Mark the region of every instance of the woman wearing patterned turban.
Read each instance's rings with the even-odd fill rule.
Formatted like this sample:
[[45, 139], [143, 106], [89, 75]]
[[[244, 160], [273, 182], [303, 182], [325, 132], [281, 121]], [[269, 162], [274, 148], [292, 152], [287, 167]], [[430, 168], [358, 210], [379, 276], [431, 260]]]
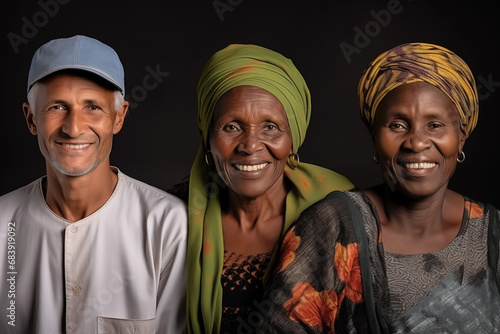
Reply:
[[375, 151], [374, 161], [380, 165], [384, 183], [368, 189], [343, 192], [335, 191], [303, 212], [285, 235], [277, 271], [262, 302], [274, 305], [260, 331], [267, 333], [497, 333], [500, 326], [500, 265], [499, 258], [500, 228], [497, 209], [451, 190], [448, 185], [457, 165], [465, 160], [464, 143], [476, 125], [478, 117], [478, 98], [474, 78], [467, 64], [453, 52], [440, 46], [422, 43], [407, 43], [384, 52], [373, 61], [363, 73], [358, 88], [362, 119], [371, 136]]
[[187, 200], [189, 212], [188, 259], [187, 333], [231, 333], [246, 332], [259, 324], [259, 319], [252, 316], [258, 308], [264, 285], [273, 265], [277, 247], [282, 235], [303, 210], [332, 191], [353, 189], [354, 185], [342, 175], [327, 169], [299, 161], [297, 150], [304, 141], [311, 114], [311, 97], [305, 81], [291, 61], [275, 51], [253, 45], [231, 45], [214, 54], [207, 62], [198, 84], [198, 122], [201, 138], [199, 150], [186, 183], [187, 194], [182, 194], [182, 186], [176, 185], [169, 191]]

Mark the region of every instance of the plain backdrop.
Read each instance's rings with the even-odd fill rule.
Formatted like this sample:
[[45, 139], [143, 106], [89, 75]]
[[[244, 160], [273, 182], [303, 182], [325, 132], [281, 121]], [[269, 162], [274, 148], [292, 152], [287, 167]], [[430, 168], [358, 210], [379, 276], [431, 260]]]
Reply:
[[162, 189], [166, 189], [188, 174], [199, 144], [199, 137], [196, 120], [196, 85], [203, 66], [212, 54], [232, 43], [257, 44], [277, 51], [291, 59], [304, 76], [312, 94], [312, 117], [305, 142], [299, 151], [301, 161], [317, 164], [334, 170], [348, 177], [361, 189], [381, 182], [379, 168], [373, 161], [373, 150], [371, 141], [361, 124], [356, 90], [359, 78], [366, 65], [381, 52], [405, 42], [428, 42], [447, 47], [463, 58], [470, 66], [476, 79], [480, 95], [479, 124], [465, 144], [466, 161], [458, 165], [449, 187], [467, 196], [492, 203], [500, 209], [500, 179], [498, 172], [500, 133], [499, 129], [500, 113], [500, 22], [494, 2], [474, 1], [460, 4], [456, 1], [414, 0], [366, 1], [253, 1], [249, 0], [185, 1], [147, 1], [135, 2], [119, 1], [41, 0], [37, 1], [9, 1], [2, 5], [2, 52], [7, 57], [2, 70], [2, 97], [0, 143], [0, 196], [30, 182], [45, 174], [45, 163], [35, 137], [28, 131], [21, 106], [25, 100], [27, 75], [32, 55], [39, 46], [53, 38], [83, 34], [96, 38], [113, 47], [119, 54], [126, 71], [126, 94], [132, 105], [122, 130], [115, 138], [110, 162], [129, 175]]

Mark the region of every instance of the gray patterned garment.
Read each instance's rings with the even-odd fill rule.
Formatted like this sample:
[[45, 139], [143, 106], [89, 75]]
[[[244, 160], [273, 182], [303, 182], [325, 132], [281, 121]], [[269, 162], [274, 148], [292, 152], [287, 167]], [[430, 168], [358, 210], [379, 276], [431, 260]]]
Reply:
[[[445, 248], [437, 252], [416, 255], [396, 254], [385, 252], [383, 254], [390, 297], [387, 315], [395, 333], [500, 333], [500, 295], [494, 275], [500, 271], [499, 266], [493, 271], [488, 269], [488, 235], [489, 219], [484, 205], [465, 197], [465, 208], [461, 229], [453, 241]], [[379, 236], [380, 226], [379, 219], [374, 205], [363, 193], [349, 193], [363, 214], [372, 252]]]

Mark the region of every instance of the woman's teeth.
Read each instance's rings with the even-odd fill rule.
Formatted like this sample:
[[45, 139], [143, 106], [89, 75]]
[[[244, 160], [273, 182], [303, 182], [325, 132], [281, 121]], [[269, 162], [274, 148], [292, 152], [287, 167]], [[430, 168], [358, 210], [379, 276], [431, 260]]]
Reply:
[[420, 163], [407, 163], [403, 165], [407, 168], [414, 169], [426, 169], [435, 167], [437, 165], [436, 163], [422, 162]]
[[235, 164], [235, 166], [238, 170], [245, 171], [255, 171], [260, 170], [267, 166], [267, 163], [261, 163], [263, 164], [251, 165], [245, 165]]

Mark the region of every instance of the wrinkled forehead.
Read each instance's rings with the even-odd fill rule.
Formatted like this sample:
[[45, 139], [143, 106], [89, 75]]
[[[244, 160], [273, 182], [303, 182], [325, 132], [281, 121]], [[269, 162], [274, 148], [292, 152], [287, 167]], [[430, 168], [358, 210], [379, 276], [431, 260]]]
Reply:
[[222, 117], [230, 117], [238, 119], [251, 119], [257, 117], [262, 117], [266, 118], [270, 121], [274, 121], [279, 120], [279, 122], [288, 124], [288, 118], [284, 107], [279, 99], [272, 93], [260, 87], [249, 85], [240, 85], [232, 88], [223, 94], [216, 103], [212, 118], [212, 126]]

